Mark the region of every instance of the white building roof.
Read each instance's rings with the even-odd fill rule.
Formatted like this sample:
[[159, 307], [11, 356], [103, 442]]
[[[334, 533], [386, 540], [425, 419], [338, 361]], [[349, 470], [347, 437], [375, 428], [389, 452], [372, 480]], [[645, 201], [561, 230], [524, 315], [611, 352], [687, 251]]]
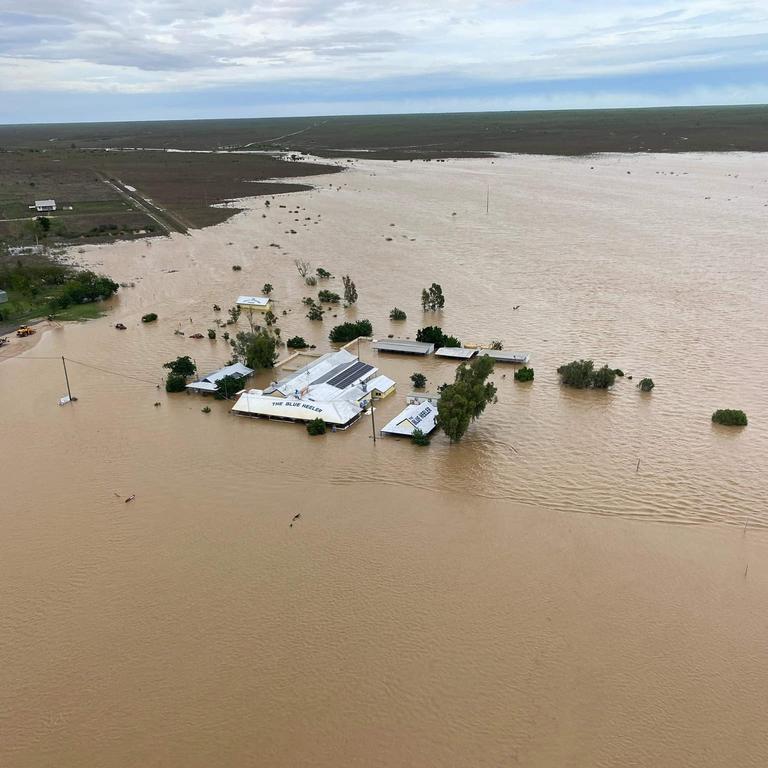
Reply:
[[477, 353], [478, 349], [473, 349], [461, 347], [440, 347], [435, 353], [436, 356], [463, 359], [470, 359]]
[[430, 433], [436, 428], [437, 407], [429, 402], [410, 405], [384, 427], [380, 431], [385, 434], [411, 436], [416, 428], [420, 429], [425, 435]]
[[519, 363], [528, 363], [530, 359], [530, 354], [523, 352], [517, 352], [502, 350], [486, 349], [479, 350], [480, 355], [486, 355], [491, 357], [495, 360], [500, 362]]
[[328, 424], [339, 426], [345, 426], [358, 418], [363, 411], [356, 403], [345, 400], [336, 400], [331, 402], [302, 400], [294, 398], [278, 398], [256, 394], [244, 391], [231, 410], [236, 414], [295, 420], [304, 422], [319, 418]]
[[343, 349], [336, 352], [326, 354], [293, 372], [267, 388], [266, 392], [284, 396], [295, 395], [317, 399], [324, 399], [317, 387], [325, 383], [337, 390], [353, 386], [375, 374], [378, 370], [372, 366], [360, 362], [357, 357]]
[[246, 295], [237, 297], [236, 305], [259, 307], [266, 307], [271, 301], [269, 297], [261, 296], [244, 296]]
[[44, 207], [55, 207], [55, 200], [51, 199], [44, 200], [35, 200], [35, 206], [39, 208]]
[[406, 339], [380, 339], [373, 342], [372, 347], [378, 351], [428, 355], [434, 351], [434, 344]]
[[367, 381], [364, 386], [367, 392], [370, 392], [375, 389], [381, 392], [385, 392], [394, 386], [395, 386], [395, 381], [385, 375], [381, 374]]
[[204, 377], [199, 381], [187, 384], [187, 388], [195, 391], [214, 392], [217, 390], [216, 383], [226, 376], [237, 376], [243, 378], [250, 376], [255, 371], [240, 363], [236, 363], [222, 368]]

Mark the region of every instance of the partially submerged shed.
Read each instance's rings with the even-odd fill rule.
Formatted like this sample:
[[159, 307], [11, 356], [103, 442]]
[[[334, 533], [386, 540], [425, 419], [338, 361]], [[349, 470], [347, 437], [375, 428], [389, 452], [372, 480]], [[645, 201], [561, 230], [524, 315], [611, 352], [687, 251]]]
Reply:
[[498, 362], [520, 364], [527, 364], [530, 359], [530, 354], [523, 352], [516, 352], [503, 350], [487, 349], [479, 349], [479, 354], [491, 357]]
[[433, 343], [422, 342], [406, 339], [381, 339], [373, 342], [372, 348], [380, 352], [386, 352], [407, 354], [426, 355], [433, 353], [435, 348]]
[[467, 360], [472, 358], [478, 353], [478, 349], [473, 349], [462, 347], [440, 347], [435, 353], [436, 356], [448, 358]]

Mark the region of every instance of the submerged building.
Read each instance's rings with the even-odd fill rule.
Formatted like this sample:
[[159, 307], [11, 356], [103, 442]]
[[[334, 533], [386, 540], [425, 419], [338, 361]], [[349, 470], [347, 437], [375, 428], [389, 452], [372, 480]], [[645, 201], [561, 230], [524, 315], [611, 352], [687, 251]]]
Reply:
[[415, 430], [419, 429], [423, 434], [428, 435], [436, 428], [436, 422], [438, 411], [436, 404], [428, 401], [410, 405], [381, 429], [382, 434], [397, 436], [412, 436]]
[[255, 372], [255, 371], [240, 363], [227, 366], [207, 375], [198, 381], [187, 384], [186, 388], [191, 391], [202, 393], [215, 393], [218, 389], [217, 384], [220, 380], [228, 376], [235, 377], [244, 381]]
[[363, 362], [346, 350], [342, 349], [322, 356], [273, 383], [263, 390], [250, 390], [242, 393], [232, 410], [235, 414], [298, 422], [306, 422], [319, 418], [332, 427], [344, 429], [357, 421], [364, 412], [373, 397], [380, 398], [394, 390], [394, 381], [383, 376], [376, 377], [377, 367]]

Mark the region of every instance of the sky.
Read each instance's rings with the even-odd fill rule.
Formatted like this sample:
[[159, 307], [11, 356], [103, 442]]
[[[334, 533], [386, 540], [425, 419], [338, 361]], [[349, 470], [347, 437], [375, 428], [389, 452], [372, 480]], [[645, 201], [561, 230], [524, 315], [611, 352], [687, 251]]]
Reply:
[[90, 0], [38, 0], [34, 3], [0, 0], [0, 123], [175, 119], [538, 109], [554, 109], [768, 103], [768, 0], [410, 0], [270, 0], [134, 0], [121, 4]]

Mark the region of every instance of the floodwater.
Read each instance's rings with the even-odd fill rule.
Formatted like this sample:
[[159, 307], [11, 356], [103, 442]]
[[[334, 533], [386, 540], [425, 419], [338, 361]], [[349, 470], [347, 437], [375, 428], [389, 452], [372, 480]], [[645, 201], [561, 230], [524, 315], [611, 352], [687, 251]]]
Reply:
[[[315, 191], [252, 201], [252, 209], [219, 226], [183, 237], [88, 248], [74, 258], [136, 287], [123, 289], [101, 320], [48, 330], [30, 350], [0, 363], [0, 764], [11, 766], [614, 766], [763, 766], [768, 760], [768, 737], [763, 720], [768, 680], [767, 452], [768, 262], [764, 249], [768, 203], [768, 156], [732, 155], [615, 156], [581, 159], [517, 157], [439, 163], [354, 161], [346, 174], [312, 180]], [[469, 344], [501, 339], [507, 349], [529, 351], [536, 382], [514, 383], [512, 367], [497, 366], [498, 398], [457, 446], [438, 436], [428, 449], [372, 436], [370, 417], [345, 432], [310, 439], [301, 426], [231, 417], [226, 403], [158, 390], [164, 361], [190, 353], [204, 372], [227, 361], [226, 343], [178, 336], [214, 327], [214, 302], [227, 309], [239, 293], [255, 293], [272, 282], [283, 339], [299, 333], [325, 352], [329, 328], [344, 319], [370, 318], [377, 336], [413, 336], [421, 325], [437, 324]], [[326, 287], [341, 292], [341, 275], [349, 273], [358, 285], [359, 306], [314, 324], [305, 319], [295, 257], [336, 274]], [[398, 392], [376, 408], [377, 427], [401, 410], [413, 371], [426, 373], [430, 389], [452, 378], [454, 365], [444, 360], [378, 355], [363, 343], [360, 354], [398, 382]], [[557, 385], [556, 366], [584, 356], [628, 373], [610, 392], [568, 391]], [[750, 427], [734, 430], [711, 425], [710, 414], [721, 406], [746, 410]], [[420, 290], [435, 280], [443, 286], [447, 307], [435, 315], [421, 313]], [[64, 354], [77, 403], [62, 408]], [[634, 386], [645, 375], [657, 382], [651, 395]], [[394, 305], [408, 312], [404, 324], [387, 320]], [[150, 326], [138, 322], [150, 310], [161, 318]]]

